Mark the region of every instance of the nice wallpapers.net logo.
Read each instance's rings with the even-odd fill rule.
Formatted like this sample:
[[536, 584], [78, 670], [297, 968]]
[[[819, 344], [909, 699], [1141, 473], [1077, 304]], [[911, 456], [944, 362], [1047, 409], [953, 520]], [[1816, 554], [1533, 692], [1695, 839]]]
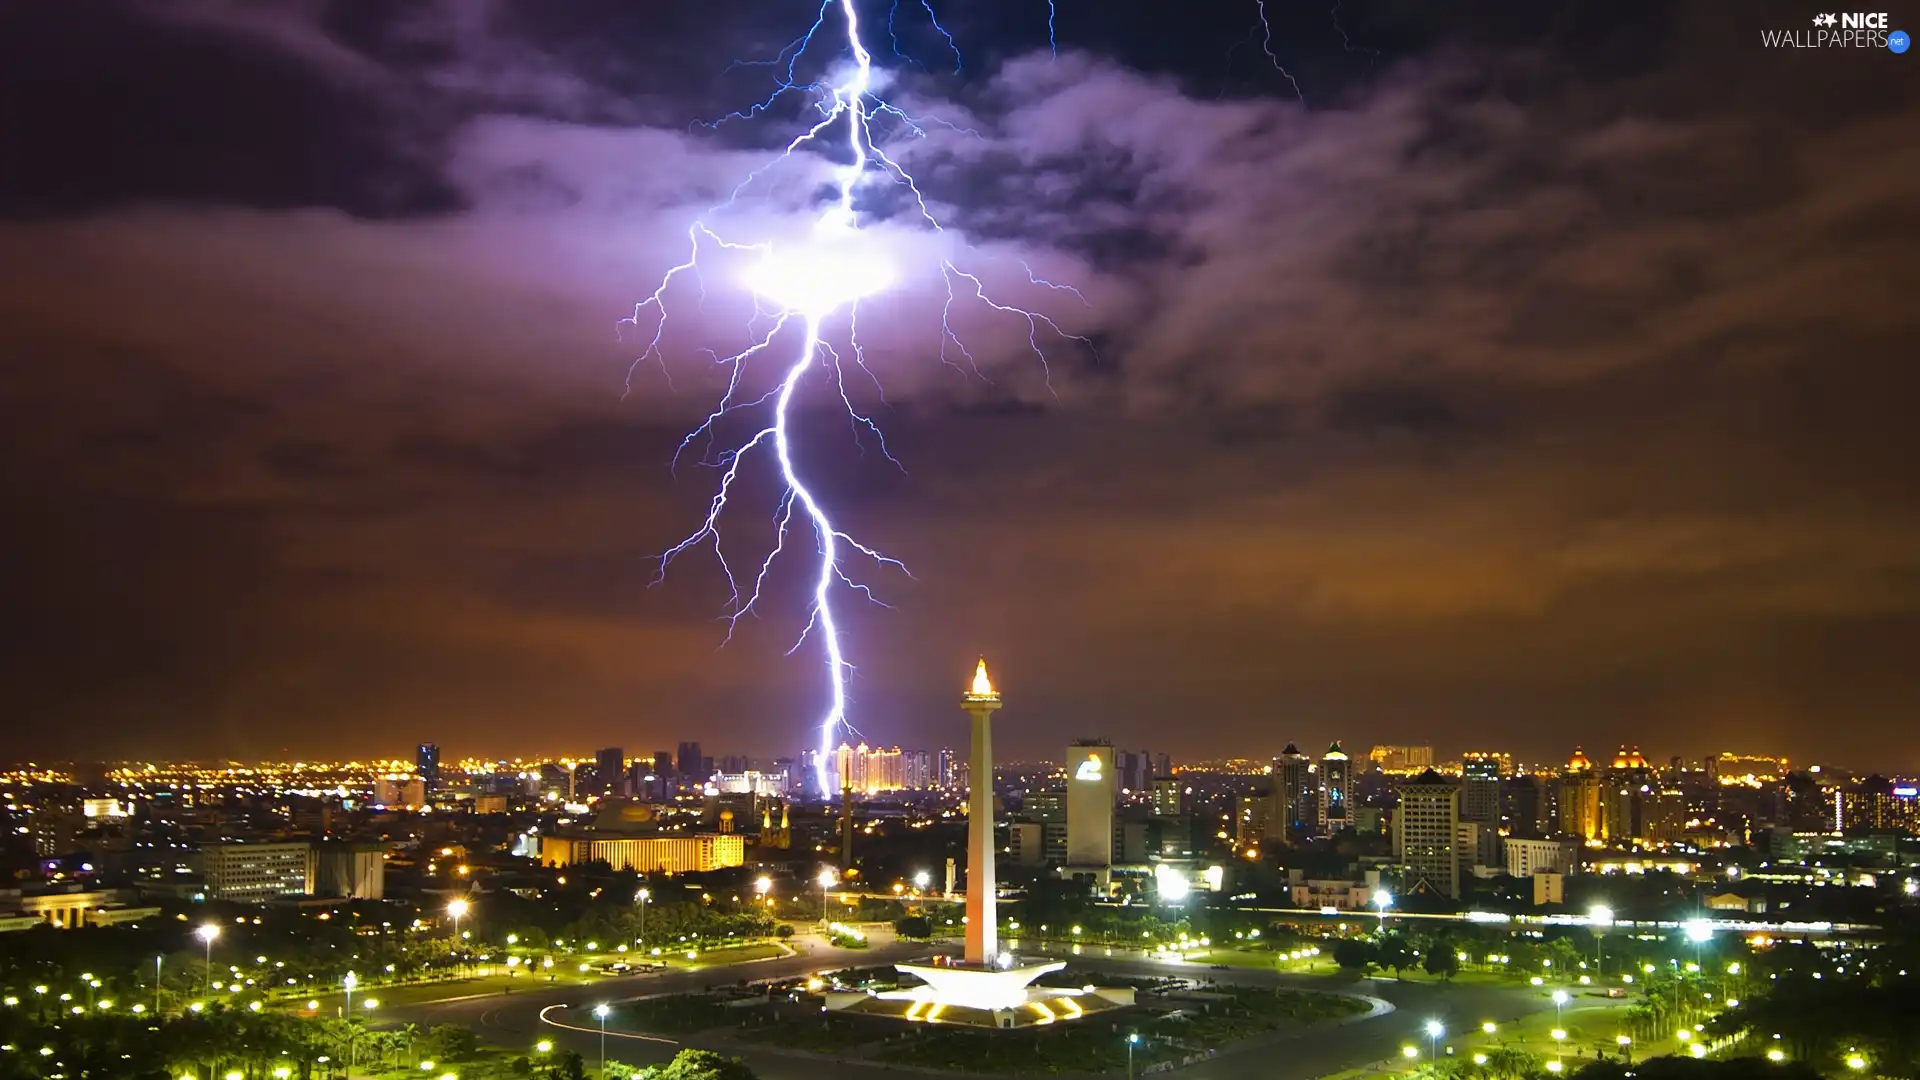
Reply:
[[1768, 48], [1884, 48], [1895, 54], [1905, 54], [1910, 46], [1910, 35], [1905, 31], [1892, 29], [1888, 12], [1829, 12], [1812, 15], [1810, 29], [1771, 29], [1762, 31], [1763, 45]]

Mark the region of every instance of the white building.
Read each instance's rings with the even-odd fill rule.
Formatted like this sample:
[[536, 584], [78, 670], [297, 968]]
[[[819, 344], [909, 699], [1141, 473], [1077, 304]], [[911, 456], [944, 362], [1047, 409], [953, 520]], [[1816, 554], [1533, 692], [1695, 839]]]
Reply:
[[314, 848], [303, 841], [262, 843], [239, 842], [204, 845], [200, 852], [201, 870], [206, 883], [206, 897], [212, 899], [259, 903], [283, 897], [309, 895], [312, 891], [315, 869]]
[[1514, 877], [1525, 878], [1542, 871], [1566, 875], [1575, 872], [1578, 848], [1574, 840], [1536, 839], [1508, 837], [1504, 841], [1506, 873]]

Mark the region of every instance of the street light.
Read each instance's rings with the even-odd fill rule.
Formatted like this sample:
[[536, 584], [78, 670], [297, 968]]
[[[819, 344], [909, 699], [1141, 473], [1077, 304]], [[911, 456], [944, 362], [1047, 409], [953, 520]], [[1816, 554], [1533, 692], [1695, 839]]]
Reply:
[[453, 935], [457, 945], [459, 937], [459, 920], [470, 911], [470, 904], [465, 899], [455, 899], [448, 904], [446, 909], [453, 922]]
[[356, 1048], [352, 1026], [352, 994], [359, 981], [357, 975], [350, 971], [342, 978], [345, 996], [345, 1006], [342, 1013], [343, 1020], [348, 1024], [348, 1039], [349, 1057], [347, 1073], [351, 1078]]
[[1497, 1027], [1495, 1023], [1491, 1021], [1487, 1021], [1482, 1024], [1481, 1028], [1483, 1032], [1488, 1035], [1493, 1035], [1497, 1031]]
[[635, 899], [639, 907], [639, 934], [635, 945], [644, 947], [644, 925], [647, 902], [650, 898], [650, 889], [643, 887], [637, 890]]
[[1127, 1074], [1128, 1080], [1132, 1080], [1133, 1074], [1133, 1067], [1134, 1048], [1140, 1039], [1139, 1033], [1128, 1033], [1126, 1042], [1127, 1046]]
[[604, 1002], [595, 1007], [594, 1012], [600, 1023], [600, 1075], [604, 1077], [606, 1073], [606, 1021], [611, 1009]]
[[1594, 934], [1596, 941], [1596, 974], [1604, 974], [1604, 951], [1603, 928], [1613, 925], [1614, 914], [1611, 908], [1604, 905], [1595, 905], [1590, 909], [1589, 916], [1590, 926], [1594, 927]]
[[553, 1048], [553, 1043], [549, 1040], [539, 1040], [535, 1045], [535, 1051], [542, 1054], [549, 1053]]
[[820, 886], [822, 894], [822, 912], [821, 919], [823, 923], [829, 921], [828, 902], [828, 890], [836, 883], [836, 876], [830, 868], [823, 868], [817, 877], [817, 882]]
[[161, 1011], [161, 971], [164, 959], [164, 955], [156, 954], [155, 959], [154, 1011], [157, 1018]]
[[218, 925], [209, 923], [196, 928], [195, 934], [203, 940], [206, 948], [206, 967], [207, 993], [210, 997], [213, 991], [211, 957], [212, 943], [220, 936], [220, 929]]
[[1563, 1007], [1570, 999], [1569, 993], [1564, 990], [1555, 990], [1551, 996], [1556, 1008], [1556, 1027], [1561, 1024]]
[[1845, 1063], [1849, 1069], [1856, 1071], [1860, 1071], [1865, 1069], [1867, 1065], [1866, 1059], [1861, 1055], [1857, 1053], [1847, 1055]]
[[1429, 1037], [1430, 1043], [1430, 1061], [1437, 1061], [1437, 1040], [1445, 1031], [1443, 1024], [1437, 1020], [1428, 1020], [1425, 1025], [1425, 1031]]
[[1384, 889], [1377, 889], [1372, 896], [1372, 904], [1376, 907], [1378, 914], [1378, 927], [1380, 933], [1384, 934], [1384, 919], [1385, 911], [1393, 904], [1393, 898], [1391, 893]]
[[1622, 1053], [1626, 1060], [1626, 1063], [1631, 1064], [1631, 1054], [1630, 1049], [1632, 1042], [1631, 1036], [1624, 1034], [1617, 1035], [1616, 1042], [1621, 1048]]
[[923, 870], [915, 873], [912, 880], [915, 888], [923, 892], [930, 887], [931, 877], [929, 873]]

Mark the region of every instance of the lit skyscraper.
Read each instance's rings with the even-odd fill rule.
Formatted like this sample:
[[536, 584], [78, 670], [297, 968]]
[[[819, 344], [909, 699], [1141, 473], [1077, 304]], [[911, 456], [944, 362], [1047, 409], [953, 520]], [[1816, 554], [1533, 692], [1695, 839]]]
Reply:
[[1339, 742], [1335, 740], [1320, 761], [1319, 798], [1321, 825], [1326, 833], [1332, 834], [1352, 826], [1350, 803], [1351, 760], [1341, 747]]
[[417, 746], [416, 761], [416, 773], [421, 778], [426, 794], [433, 794], [439, 787], [439, 771], [440, 749], [437, 744], [424, 743]]

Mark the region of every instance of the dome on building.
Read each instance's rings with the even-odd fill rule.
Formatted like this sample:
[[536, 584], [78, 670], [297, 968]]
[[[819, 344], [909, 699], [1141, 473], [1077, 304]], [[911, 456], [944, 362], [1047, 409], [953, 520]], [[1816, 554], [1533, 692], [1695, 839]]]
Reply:
[[1583, 772], [1592, 770], [1592, 764], [1583, 751], [1583, 747], [1577, 746], [1566, 767], [1568, 772]]

